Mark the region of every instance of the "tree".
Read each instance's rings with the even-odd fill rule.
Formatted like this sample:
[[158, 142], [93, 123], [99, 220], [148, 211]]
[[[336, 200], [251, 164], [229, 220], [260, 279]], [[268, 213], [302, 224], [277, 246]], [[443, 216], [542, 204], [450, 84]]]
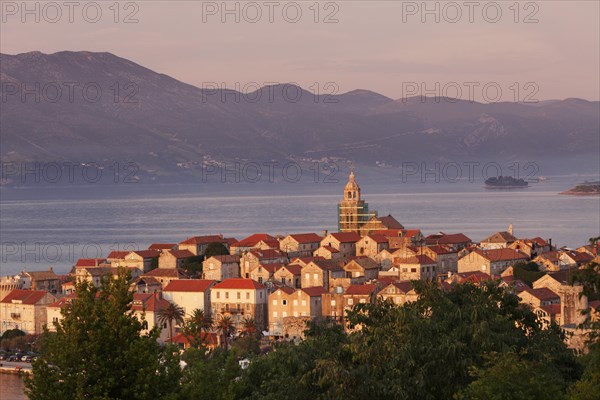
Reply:
[[541, 277], [545, 275], [545, 273], [539, 270], [539, 265], [532, 261], [530, 262], [520, 262], [516, 263], [513, 267], [513, 276], [517, 279], [521, 280], [530, 286], [532, 286], [532, 283]]
[[208, 244], [205, 250], [204, 254], [204, 258], [207, 259], [210, 257], [214, 256], [223, 255], [229, 255], [229, 251], [226, 246], [222, 243], [218, 242], [213, 242], [209, 244]]
[[250, 316], [246, 316], [242, 321], [242, 330], [241, 335], [244, 336], [258, 338], [262, 336], [262, 332], [259, 331], [257, 327], [256, 322], [254, 318]]
[[234, 328], [233, 322], [230, 316], [226, 315], [222, 315], [217, 321], [215, 325], [215, 330], [221, 334], [223, 346], [224, 349], [227, 350], [228, 344], [228, 338]]
[[165, 321], [168, 325], [169, 329], [169, 339], [172, 340], [173, 338], [173, 322], [178, 323], [183, 323], [185, 314], [183, 308], [174, 303], [170, 302], [168, 306], [158, 312], [158, 321], [160, 325], [164, 325]]
[[205, 314], [203, 310], [198, 309], [194, 309], [190, 318], [185, 323], [183, 329], [183, 333], [189, 338], [191, 346], [196, 348], [203, 345], [206, 338], [206, 336], [213, 326], [213, 320], [211, 316]]
[[116, 279], [108, 277], [103, 279], [101, 291], [85, 280], [76, 284], [77, 297], [61, 311], [62, 319], [54, 324], [56, 333], [45, 330], [42, 336], [43, 345], [40, 358], [33, 363], [33, 374], [25, 380], [26, 392], [31, 400], [60, 400], [68, 398], [79, 400], [135, 399], [140, 400], [160, 399], [178, 390], [179, 385], [180, 369], [171, 347], [162, 347], [157, 341], [159, 334], [157, 327], [142, 336], [143, 321], [137, 318], [131, 308], [133, 296], [129, 289], [127, 273], [121, 271]]

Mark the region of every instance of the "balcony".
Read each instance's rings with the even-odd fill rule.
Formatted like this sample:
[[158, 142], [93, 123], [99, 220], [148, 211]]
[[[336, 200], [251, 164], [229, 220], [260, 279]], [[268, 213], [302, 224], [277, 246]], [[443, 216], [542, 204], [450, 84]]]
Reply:
[[20, 320], [21, 318], [21, 314], [19, 313], [11, 313], [10, 316], [12, 319]]

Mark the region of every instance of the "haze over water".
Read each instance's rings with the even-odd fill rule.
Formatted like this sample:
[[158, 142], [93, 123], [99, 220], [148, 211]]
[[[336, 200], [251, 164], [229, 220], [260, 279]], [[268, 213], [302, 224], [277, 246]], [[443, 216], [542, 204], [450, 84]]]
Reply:
[[[273, 234], [332, 231], [337, 230], [337, 206], [344, 183], [341, 179], [337, 184], [244, 184], [199, 186], [153, 185], [128, 185], [108, 187], [62, 187], [19, 189], [3, 188], [0, 192], [1, 275], [13, 274], [23, 270], [40, 270], [52, 266], [57, 273], [66, 273], [78, 258], [106, 257], [111, 250], [144, 249], [153, 242], [177, 243], [191, 236], [220, 233], [239, 240], [253, 233], [262, 232]], [[362, 196], [379, 215], [393, 214], [407, 229], [420, 228], [425, 235], [442, 231], [449, 233], [462, 232], [477, 242], [513, 223], [516, 236], [552, 238], [554, 245], [576, 247], [587, 243], [588, 238], [600, 235], [600, 197], [561, 196], [556, 193], [570, 188], [573, 178], [554, 178], [522, 190], [485, 190], [480, 183], [429, 183], [369, 184], [360, 181]]]

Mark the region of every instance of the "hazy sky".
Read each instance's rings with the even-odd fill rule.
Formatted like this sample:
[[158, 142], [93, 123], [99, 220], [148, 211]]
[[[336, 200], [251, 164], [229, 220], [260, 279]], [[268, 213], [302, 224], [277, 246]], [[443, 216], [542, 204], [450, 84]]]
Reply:
[[0, 42], [2, 52], [12, 54], [37, 50], [47, 53], [65, 50], [107, 51], [197, 86], [222, 83], [231, 88], [251, 89], [268, 82], [295, 82], [312, 91], [328, 92], [367, 89], [395, 98], [422, 93], [456, 96], [458, 88], [464, 98], [494, 101], [500, 88], [504, 100], [539, 100], [573, 97], [598, 100], [600, 95], [600, 54], [599, 1], [545, 1], [530, 2], [498, 1], [417, 2], [403, 1], [342, 1], [254, 2], [150, 1], [128, 2], [99, 1], [95, 3], [75, 2], [72, 8], [64, 3], [27, 2], [28, 14], [21, 3], [3, 0]]

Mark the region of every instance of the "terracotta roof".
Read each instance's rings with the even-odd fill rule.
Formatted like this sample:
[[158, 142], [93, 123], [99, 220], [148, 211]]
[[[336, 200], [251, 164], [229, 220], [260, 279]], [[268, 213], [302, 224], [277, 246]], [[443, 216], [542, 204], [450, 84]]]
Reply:
[[[509, 248], [503, 248], [499, 249], [487, 249], [489, 250], [475, 249], [474, 252], [479, 254], [486, 259], [492, 262], [500, 261], [521, 260], [527, 260], [528, 256], [513, 249]], [[468, 253], [465, 257], [469, 257]]]
[[[217, 334], [211, 333], [201, 332], [201, 340], [205, 343], [214, 346], [218, 344]], [[165, 341], [169, 342], [181, 344], [190, 344], [189, 336], [180, 333], [175, 335], [172, 340], [168, 339]]]
[[36, 281], [51, 280], [60, 280], [59, 276], [55, 274], [52, 268], [48, 269], [50, 270], [44, 271], [25, 271], [25, 273], [29, 275], [32, 279]]
[[517, 279], [515, 279], [513, 275], [509, 276], [502, 277], [502, 281], [508, 286], [514, 289], [516, 293], [519, 293], [527, 289], [531, 289], [531, 287], [521, 280]]
[[187, 258], [194, 257], [194, 254], [188, 250], [186, 249], [184, 250], [168, 250], [169, 255], [170, 254], [177, 259], [183, 259]]
[[561, 314], [561, 305], [559, 304], [553, 304], [549, 305], [544, 305], [540, 306], [541, 309], [545, 311], [548, 315], [552, 316]]
[[[547, 275], [551, 277], [561, 284], [565, 283], [566, 284], [570, 284], [570, 280], [572, 275], [578, 270], [576, 269], [567, 269], [569, 270], [565, 270], [551, 273], [547, 274]], [[538, 280], [544, 278], [544, 276], [543, 276], [538, 279]]]
[[287, 235], [290, 237], [300, 244], [313, 243], [317, 243], [321, 241], [322, 237], [314, 233], [305, 233], [301, 234], [293, 234]]
[[546, 252], [542, 254], [535, 258], [537, 259], [539, 258], [547, 260], [552, 262], [559, 261], [560, 257], [560, 252], [555, 250], [547, 252]]
[[378, 269], [380, 268], [379, 264], [372, 259], [368, 257], [362, 256], [364, 257], [356, 257], [349, 261], [346, 265], [347, 265], [353, 262], [357, 264], [363, 268], [364, 269]]
[[58, 308], [62, 308], [70, 304], [72, 300], [76, 298], [77, 297], [75, 293], [72, 293], [68, 295], [51, 304], [47, 305], [47, 307]]
[[591, 261], [594, 257], [589, 254], [583, 252], [571, 251], [567, 251], [566, 254], [576, 262], [579, 263], [587, 263]]
[[14, 299], [15, 301], [19, 301], [23, 304], [32, 305], [37, 303], [43, 299], [49, 292], [44, 291], [34, 290], [27, 290], [15, 289], [10, 292], [2, 299], [1, 303], [12, 303]]
[[339, 261], [323, 259], [317, 259], [312, 261], [308, 264], [313, 264], [323, 270], [333, 271], [334, 270], [339, 270], [343, 269], [342, 266]]
[[445, 245], [432, 245], [426, 247], [430, 249], [437, 254], [446, 254], [457, 253], [457, 251], [452, 249], [452, 248]]
[[136, 251], [130, 252], [130, 254], [133, 253], [143, 258], [155, 258], [159, 256], [160, 254], [160, 252], [156, 250], [140, 250]]
[[180, 269], [170, 268], [157, 268], [141, 275], [144, 277], [165, 277], [174, 278], [178, 279], [186, 277], [187, 275], [184, 270]]
[[401, 223], [398, 222], [394, 217], [389, 214], [387, 215], [389, 216], [378, 217], [378, 218], [383, 224], [388, 229], [404, 229], [404, 228]]
[[366, 284], [360, 285], [352, 284], [347, 287], [345, 294], [350, 295], [370, 295], [374, 293], [377, 289], [377, 285], [375, 284]]
[[221, 243], [225, 243], [228, 241], [221, 235], [208, 235], [206, 236], [195, 236], [187, 239], [180, 243], [181, 244], [209, 244], [215, 242]]
[[461, 282], [465, 282], [478, 283], [489, 281], [492, 279], [490, 275], [486, 273], [475, 271], [470, 271], [472, 272], [467, 272], [459, 273], [457, 274], [460, 279], [459, 281]]
[[404, 293], [408, 293], [409, 291], [413, 290], [413, 286], [412, 281], [399, 281], [392, 284], [395, 286], [399, 289]]
[[168, 307], [170, 303], [166, 300], [160, 297], [160, 294], [156, 293], [134, 293], [132, 302], [131, 309], [136, 311], [157, 312], [164, 309]]
[[222, 263], [239, 263], [240, 261], [240, 257], [235, 255], [216, 255], [218, 256], [213, 256], [208, 258], [208, 259], [213, 258], [221, 262]]
[[362, 238], [369, 238], [377, 243], [388, 243], [388, 239], [383, 235], [379, 234], [376, 234], [372, 233]]
[[132, 251], [113, 251], [108, 255], [107, 259], [123, 259]]
[[298, 264], [290, 264], [286, 265], [283, 265], [275, 270], [277, 271], [281, 269], [285, 269], [291, 273], [293, 275], [301, 275], [301, 272], [302, 266]]
[[150, 250], [170, 250], [174, 249], [177, 245], [176, 243], [153, 243], [147, 248]]
[[375, 230], [370, 233], [372, 234], [376, 234], [381, 235], [387, 237], [401, 237], [404, 231], [403, 229], [386, 229], [384, 230]]
[[525, 289], [524, 292], [526, 292], [537, 298], [542, 301], [549, 300], [560, 299], [559, 295], [554, 292], [551, 289], [543, 287], [545, 288], [529, 289]]
[[303, 266], [311, 262], [312, 261], [322, 259], [326, 259], [320, 256], [310, 256], [308, 257], [297, 257], [292, 259], [291, 262], [299, 264]]
[[[356, 233], [352, 232], [339, 232], [335, 233], [331, 233], [330, 235], [337, 240], [342, 243], [350, 243], [354, 242], [354, 243], [361, 239], [360, 235]], [[326, 240], [326, 237], [325, 239], [322, 240]]]
[[243, 278], [228, 278], [214, 286], [213, 285], [213, 289], [253, 289], [257, 290], [266, 288], [262, 284], [251, 279]]
[[78, 259], [77, 263], [74, 265], [77, 267], [93, 267], [106, 261], [105, 259], [99, 258], [81, 258], [83, 259]]
[[550, 244], [547, 241], [540, 237], [536, 237], [531, 239], [531, 241], [535, 243], [539, 246], [546, 246]]
[[409, 238], [417, 236], [422, 232], [418, 229], [409, 229], [403, 231], [403, 236]]
[[331, 246], [327, 245], [326, 246], [321, 246], [321, 248], [328, 251], [333, 254], [338, 253], [340, 251]]
[[432, 264], [436, 264], [436, 262], [429, 257], [425, 255], [417, 255], [410, 257], [398, 260], [399, 265], [400, 264], [419, 264], [423, 265]]
[[449, 234], [442, 233], [438, 234], [428, 235], [425, 239], [426, 244], [455, 245], [457, 244], [470, 243], [471, 239], [465, 235], [461, 233]]
[[283, 253], [276, 249], [263, 249], [265, 250], [258, 249], [254, 249], [249, 251], [249, 253], [253, 255], [259, 259], [273, 259], [278, 258], [285, 257]]
[[301, 288], [300, 290], [304, 291], [305, 293], [311, 297], [317, 297], [329, 292], [322, 286], [317, 286], [313, 287]]
[[278, 263], [259, 263], [258, 267], [254, 268], [252, 272], [258, 268], [259, 267], [260, 267], [266, 270], [271, 275], [278, 269], [284, 266], [284, 264]]
[[261, 241], [276, 241], [276, 238], [268, 234], [264, 233], [257, 233], [252, 235], [233, 244], [232, 246], [239, 247], [252, 247]]
[[498, 243], [513, 242], [517, 240], [517, 238], [513, 235], [508, 232], [504, 231], [500, 232], [498, 232], [493, 234], [482, 241], [482, 243]]
[[288, 286], [282, 286], [277, 288], [274, 293], [279, 290], [289, 295], [295, 292], [295, 289], [292, 288]]
[[76, 269], [81, 270], [85, 270], [90, 276], [95, 277], [107, 275], [112, 275], [114, 270], [110, 267], [79, 267]]
[[181, 280], [171, 280], [167, 286], [162, 290], [166, 292], [170, 291], [177, 292], [204, 292], [210, 288], [216, 281], [212, 280], [198, 279], [185, 279]]
[[144, 277], [139, 277], [135, 279], [134, 280], [132, 284], [139, 285], [161, 285], [161, 283], [155, 278], [146, 276]]

